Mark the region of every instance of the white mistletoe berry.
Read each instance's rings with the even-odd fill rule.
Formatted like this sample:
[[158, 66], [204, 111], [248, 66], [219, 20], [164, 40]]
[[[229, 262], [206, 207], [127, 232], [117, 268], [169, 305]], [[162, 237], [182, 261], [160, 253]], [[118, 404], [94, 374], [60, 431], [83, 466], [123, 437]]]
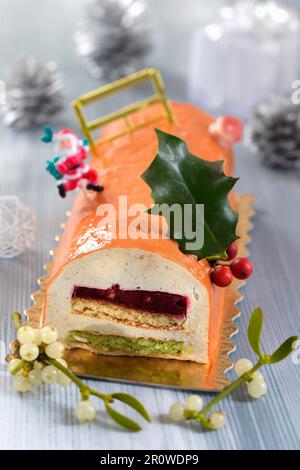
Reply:
[[43, 382], [42, 377], [42, 371], [39, 369], [35, 369], [35, 368], [31, 370], [28, 375], [28, 379], [31, 384], [36, 387], [40, 386]]
[[32, 343], [24, 343], [26, 344], [22, 344], [20, 348], [20, 354], [21, 358], [27, 361], [34, 361], [39, 355], [39, 347], [36, 345]]
[[56, 381], [57, 375], [57, 369], [53, 366], [49, 365], [44, 368], [41, 373], [41, 377], [44, 383], [49, 384], [53, 383]]
[[203, 401], [201, 397], [197, 395], [192, 395], [188, 397], [185, 403], [185, 409], [189, 411], [193, 411], [198, 413], [202, 410], [203, 406]]
[[53, 359], [58, 359], [62, 357], [65, 349], [63, 344], [60, 342], [55, 342], [46, 346], [45, 351], [45, 352], [47, 355], [49, 357]]
[[85, 401], [81, 401], [76, 407], [75, 410], [75, 414], [80, 423], [85, 423], [90, 422], [94, 420], [96, 415], [96, 410], [93, 404], [88, 400], [83, 400]]
[[45, 326], [45, 327], [41, 329], [40, 333], [41, 337], [43, 343], [48, 344], [55, 343], [58, 337], [58, 333], [56, 328], [51, 326]]
[[58, 370], [57, 372], [56, 383], [64, 387], [66, 387], [70, 385], [72, 381], [71, 380], [69, 377], [62, 372]]
[[184, 420], [185, 419], [184, 412], [184, 406], [180, 403], [175, 403], [170, 407], [169, 414], [169, 418], [174, 422], [180, 422]]
[[23, 376], [18, 376], [14, 378], [13, 382], [13, 386], [17, 392], [23, 393], [28, 392], [30, 391], [32, 387], [31, 384], [27, 378]]
[[254, 371], [252, 378], [253, 376], [253, 379], [258, 381], [265, 382], [264, 376], [263, 375], [260, 371], [256, 371], [255, 373]]
[[35, 332], [35, 331], [32, 327], [28, 325], [29, 326], [23, 326], [18, 329], [17, 333], [17, 337], [18, 341], [22, 344], [29, 343], [34, 343], [35, 337], [36, 337]]
[[253, 380], [247, 384], [247, 389], [249, 394], [252, 398], [257, 399], [263, 397], [267, 392], [267, 387], [266, 383], [260, 380]]
[[209, 416], [209, 420], [212, 428], [216, 430], [224, 427], [226, 421], [225, 416], [223, 413], [219, 412], [214, 412]]
[[244, 374], [253, 368], [253, 363], [249, 360], [245, 358], [238, 360], [235, 365], [234, 369], [238, 377], [242, 376]]

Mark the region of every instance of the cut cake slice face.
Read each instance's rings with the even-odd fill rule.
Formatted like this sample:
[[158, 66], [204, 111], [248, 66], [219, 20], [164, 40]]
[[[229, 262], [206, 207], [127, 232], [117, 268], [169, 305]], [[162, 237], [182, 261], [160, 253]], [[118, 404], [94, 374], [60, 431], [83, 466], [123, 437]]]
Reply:
[[[138, 355], [207, 361], [207, 343], [198, 339], [208, 337], [209, 316], [210, 310], [208, 291], [187, 270], [157, 255], [140, 250], [116, 248], [97, 252], [80, 258], [67, 265], [49, 289], [47, 303], [48, 321], [56, 324], [62, 338], [66, 340], [69, 347], [80, 346], [99, 353], [112, 354]], [[153, 296], [152, 305], [159, 308], [157, 298], [161, 296], [167, 301], [168, 312], [154, 312], [155, 308], [145, 309], [144, 305], [126, 305], [120, 302], [120, 291], [134, 297], [133, 292], [139, 299], [145, 295]], [[98, 285], [102, 287], [100, 294], [112, 292], [117, 293], [119, 303], [112, 301], [95, 299], [95, 293], [99, 293]], [[169, 299], [183, 302], [184, 307], [177, 306], [172, 309], [172, 304]], [[110, 288], [111, 283], [118, 287]]]

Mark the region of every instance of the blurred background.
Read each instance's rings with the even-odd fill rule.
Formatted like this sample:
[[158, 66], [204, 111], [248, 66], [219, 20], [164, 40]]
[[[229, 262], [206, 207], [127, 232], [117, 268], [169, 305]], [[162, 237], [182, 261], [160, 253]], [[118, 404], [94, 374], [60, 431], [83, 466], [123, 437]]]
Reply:
[[[214, 110], [221, 106], [228, 112], [235, 112], [246, 118], [255, 93], [258, 101], [271, 91], [288, 92], [287, 83], [297, 78], [295, 70], [300, 68], [298, 62], [299, 52], [298, 43], [300, 36], [296, 13], [300, 11], [299, 0], [284, 0], [279, 3], [250, 0], [239, 1], [229, 0], [118, 0], [45, 0], [41, 2], [34, 0], [1, 0], [0, 9], [1, 79], [5, 74], [5, 70], [21, 57], [35, 56], [40, 62], [55, 61], [64, 77], [66, 94], [71, 98], [121, 74], [146, 65], [154, 66], [160, 69], [166, 82], [168, 94], [171, 98], [194, 101]], [[96, 61], [96, 66], [87, 68], [87, 60]], [[262, 4], [268, 5], [266, 9], [256, 7]], [[98, 78], [92, 78], [91, 71], [97, 75], [98, 66]], [[128, 64], [128, 68], [124, 67], [124, 62]], [[281, 11], [276, 5], [281, 5]]]

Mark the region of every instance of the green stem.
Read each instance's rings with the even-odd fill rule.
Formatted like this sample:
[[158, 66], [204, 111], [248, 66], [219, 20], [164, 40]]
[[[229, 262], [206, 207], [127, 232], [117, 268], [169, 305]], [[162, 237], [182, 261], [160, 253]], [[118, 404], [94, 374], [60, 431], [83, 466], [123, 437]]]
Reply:
[[212, 256], [206, 257], [206, 260], [210, 262], [213, 262], [226, 261], [227, 257], [226, 250], [225, 252], [219, 255]]
[[109, 403], [113, 402], [113, 399], [111, 395], [104, 394], [94, 389], [89, 389], [91, 395], [97, 396], [98, 397], [104, 401], [105, 403]]
[[206, 416], [211, 409], [216, 405], [224, 398], [227, 396], [244, 382], [248, 382], [256, 371], [265, 364], [264, 358], [261, 358], [254, 367], [234, 381], [212, 400], [207, 405], [197, 416], [196, 419], [200, 420], [204, 424], [206, 424], [207, 420]]
[[93, 395], [96, 396], [101, 399], [106, 403], [110, 403], [112, 401], [112, 397], [110, 395], [102, 394], [102, 393], [88, 387], [80, 378], [75, 375], [68, 369], [61, 364], [61, 363], [54, 359], [47, 358], [46, 361], [55, 367], [67, 376], [78, 387], [81, 393], [82, 397], [82, 399], [88, 399], [89, 395]]
[[90, 393], [89, 387], [80, 379], [75, 375], [68, 369], [55, 359], [47, 358], [46, 362], [52, 365], [63, 373], [74, 383], [76, 384], [79, 389], [83, 398], [87, 399]]
[[23, 360], [13, 369], [12, 369], [10, 373], [14, 376], [18, 374], [18, 372], [20, 372], [24, 367], [26, 363], [27, 362]]
[[18, 311], [14, 312], [11, 316], [13, 322], [16, 330], [17, 332], [18, 330], [21, 326], [22, 325], [21, 320], [21, 315]]
[[221, 261], [217, 261], [216, 264], [216, 266], [219, 266], [230, 267], [232, 263], [230, 262], [228, 262], [220, 260]]

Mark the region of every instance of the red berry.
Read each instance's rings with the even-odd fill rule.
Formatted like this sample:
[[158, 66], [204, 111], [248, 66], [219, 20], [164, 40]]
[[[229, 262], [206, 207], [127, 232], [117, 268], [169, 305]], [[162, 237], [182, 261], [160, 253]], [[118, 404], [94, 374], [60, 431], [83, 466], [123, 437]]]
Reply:
[[246, 279], [250, 277], [252, 273], [254, 268], [252, 262], [248, 259], [243, 257], [239, 257], [234, 260], [231, 265], [231, 271], [234, 277], [238, 279]]
[[236, 258], [236, 257], [238, 253], [238, 247], [237, 242], [233, 242], [228, 248], [226, 251], [228, 257], [227, 260], [230, 261]]
[[228, 267], [224, 266], [218, 266], [212, 271], [211, 275], [211, 279], [214, 284], [219, 287], [226, 287], [232, 283], [233, 277], [231, 270]]

